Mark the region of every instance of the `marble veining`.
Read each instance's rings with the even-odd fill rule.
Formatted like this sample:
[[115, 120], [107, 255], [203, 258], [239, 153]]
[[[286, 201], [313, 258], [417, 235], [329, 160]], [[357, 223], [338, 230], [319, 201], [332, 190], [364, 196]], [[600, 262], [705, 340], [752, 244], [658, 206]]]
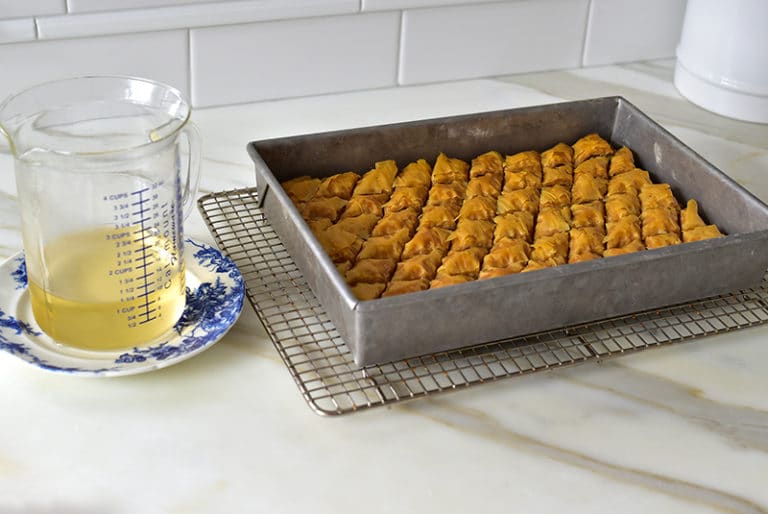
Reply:
[[669, 476], [604, 461], [584, 453], [548, 443], [540, 439], [522, 434], [511, 429], [502, 421], [492, 416], [488, 412], [453, 404], [449, 401], [429, 400], [439, 408], [432, 410], [421, 410], [418, 414], [427, 416], [432, 420], [475, 437], [486, 438], [500, 445], [505, 445], [551, 459], [560, 463], [585, 469], [592, 473], [599, 474], [607, 481], [619, 481], [660, 493], [680, 498], [688, 502], [718, 509], [727, 512], [732, 512], [762, 514], [767, 512], [763, 506], [750, 500], [719, 490]]
[[585, 387], [591, 387], [603, 390], [635, 402], [639, 402], [684, 418], [720, 435], [731, 443], [768, 453], [768, 411], [720, 402], [704, 397], [702, 391], [690, 385], [629, 368], [613, 362], [602, 373], [592, 376], [587, 380], [580, 379], [577, 373], [566, 375], [567, 379]]
[[[45, 373], [0, 352], [0, 513], [288, 513], [492, 512], [689, 513], [768, 513], [768, 325], [615, 358], [494, 383], [335, 419], [321, 418], [309, 410], [253, 311], [247, 306], [239, 321], [218, 345], [188, 361], [145, 375], [112, 379], [86, 379]], [[768, 127], [726, 119], [684, 101], [672, 86], [673, 61], [659, 61], [309, 97], [200, 110], [192, 114], [204, 140], [200, 194], [255, 185], [252, 165], [244, 147], [252, 140], [609, 95], [622, 95], [763, 200], [768, 199]], [[0, 142], [0, 259], [16, 254], [22, 246], [12, 161]], [[213, 240], [196, 208], [185, 223], [185, 236], [209, 243]]]

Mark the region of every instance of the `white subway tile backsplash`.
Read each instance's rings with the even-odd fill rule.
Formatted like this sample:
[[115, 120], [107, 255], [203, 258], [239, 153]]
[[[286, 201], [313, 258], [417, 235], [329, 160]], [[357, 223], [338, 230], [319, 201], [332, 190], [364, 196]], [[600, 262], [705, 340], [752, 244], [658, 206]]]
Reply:
[[35, 39], [35, 27], [33, 18], [17, 18], [19, 19], [0, 20], [0, 43], [9, 43], [16, 42], [31, 41]]
[[361, 7], [363, 11], [395, 10], [425, 7], [437, 7], [451, 5], [490, 3], [495, 0], [361, 0]]
[[0, 46], [0, 61], [3, 73], [0, 83], [0, 99], [37, 83], [65, 77], [96, 74], [113, 74], [145, 77], [167, 83], [184, 91], [188, 90], [187, 51], [187, 31], [167, 31], [163, 32], [105, 37], [4, 44]]
[[173, 84], [191, 95], [195, 106], [207, 106], [354, 90], [474, 78], [660, 58], [673, 56], [680, 34], [687, 0], [0, 0], [0, 98], [34, 83], [81, 74], [120, 74], [145, 76]]
[[395, 85], [400, 14], [386, 12], [368, 14], [300, 19], [191, 30], [192, 102], [199, 107], [314, 94], [391, 86]]
[[101, 11], [110, 11], [126, 9], [145, 8], [178, 5], [206, 3], [214, 3], [224, 0], [68, 0], [69, 8], [69, 12], [74, 13]]
[[358, 0], [293, 0], [289, 2], [282, 0], [250, 0], [164, 7], [149, 9], [136, 9], [113, 12], [98, 12], [48, 17], [38, 19], [40, 38], [66, 38], [99, 35], [107, 33], [124, 33], [166, 30], [182, 28], [246, 23], [267, 20], [352, 13], [357, 12], [359, 7]]
[[670, 57], [675, 55], [675, 51], [681, 32], [686, 0], [592, 0], [583, 61], [583, 65], [588, 66]]
[[0, 19], [50, 14], [66, 13], [66, 0], [0, 0]]
[[400, 54], [399, 83], [410, 84], [508, 74], [539, 70], [575, 67], [580, 65], [588, 7], [588, 0], [527, 0], [513, 2], [439, 8], [406, 10], [403, 15], [403, 30]]

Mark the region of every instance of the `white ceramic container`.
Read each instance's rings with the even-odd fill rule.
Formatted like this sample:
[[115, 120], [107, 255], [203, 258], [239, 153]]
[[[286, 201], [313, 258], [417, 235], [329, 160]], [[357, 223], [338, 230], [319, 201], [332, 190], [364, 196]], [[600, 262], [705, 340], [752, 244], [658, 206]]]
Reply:
[[677, 51], [677, 60], [674, 82], [680, 93], [694, 103], [718, 114], [751, 122], [768, 123], [768, 29], [768, 0], [688, 0], [680, 42]]

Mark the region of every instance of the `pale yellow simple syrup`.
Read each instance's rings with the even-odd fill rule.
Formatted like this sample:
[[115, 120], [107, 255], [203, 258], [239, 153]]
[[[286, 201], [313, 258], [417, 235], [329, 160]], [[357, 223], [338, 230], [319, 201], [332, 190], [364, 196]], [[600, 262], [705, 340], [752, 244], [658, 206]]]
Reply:
[[42, 259], [45, 265], [36, 269], [36, 263], [28, 262], [29, 284], [33, 314], [40, 327], [57, 342], [76, 347], [93, 350], [113, 350], [133, 347], [153, 340], [172, 328], [183, 311], [185, 303], [184, 267], [179, 264], [179, 257], [171, 240], [139, 230], [133, 227], [118, 229], [100, 229], [71, 235], [44, 246]]

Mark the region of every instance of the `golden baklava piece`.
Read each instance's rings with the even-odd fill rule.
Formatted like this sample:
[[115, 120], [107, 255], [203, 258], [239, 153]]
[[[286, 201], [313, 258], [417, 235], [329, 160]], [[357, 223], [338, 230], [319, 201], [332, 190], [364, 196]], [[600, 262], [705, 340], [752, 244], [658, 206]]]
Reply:
[[607, 222], [615, 222], [626, 216], [639, 216], [641, 207], [640, 200], [637, 195], [629, 193], [619, 193], [610, 195], [605, 198], [605, 214]]
[[354, 172], [348, 172], [344, 173], [338, 174], [326, 178], [322, 180], [314, 196], [323, 198], [330, 197], [338, 197], [347, 200], [351, 198], [355, 186], [360, 178], [358, 174]]
[[568, 232], [571, 227], [571, 211], [568, 205], [563, 207], [559, 207], [545, 208], [539, 212], [537, 219], [534, 236], [537, 239], [546, 236], [550, 236], [559, 232]]
[[335, 225], [342, 230], [350, 233], [360, 238], [364, 239], [369, 237], [374, 227], [379, 222], [379, 217], [374, 214], [363, 214], [353, 217], [342, 217]]
[[610, 179], [607, 192], [609, 195], [614, 194], [629, 194], [638, 195], [643, 187], [652, 183], [648, 172], [638, 168], [621, 173], [620, 175], [615, 176]]
[[438, 289], [444, 287], [470, 282], [474, 279], [471, 276], [465, 275], [438, 274], [430, 283], [430, 289]]
[[419, 278], [419, 279], [403, 281], [404, 280], [393, 280], [388, 283], [385, 290], [381, 294], [382, 297], [395, 296], [408, 293], [423, 291], [429, 288], [430, 282], [424, 278]]
[[429, 205], [423, 208], [419, 224], [420, 227], [427, 228], [431, 228], [436, 227], [451, 230], [455, 229], [457, 215], [455, 211], [451, 206], [445, 205]]
[[328, 219], [334, 222], [338, 219], [348, 202], [340, 197], [317, 198], [317, 197], [305, 203], [300, 207], [300, 212], [306, 220]]
[[404, 187], [397, 187], [392, 194], [389, 200], [383, 206], [385, 214], [410, 209], [416, 211], [420, 210], [427, 196], [428, 188], [424, 186], [408, 186]]
[[373, 300], [379, 298], [386, 288], [386, 283], [358, 283], [350, 286], [354, 295], [360, 300]]
[[350, 217], [355, 217], [364, 214], [372, 214], [381, 217], [383, 212], [382, 202], [378, 196], [360, 195], [356, 196], [352, 196], [347, 204], [341, 218]]
[[450, 184], [458, 182], [466, 182], [468, 178], [468, 172], [469, 166], [466, 162], [456, 158], [452, 158], [441, 152], [437, 157], [432, 174], [432, 184]]
[[430, 279], [435, 276], [436, 272], [442, 261], [443, 255], [438, 249], [426, 254], [420, 254], [399, 262], [392, 278], [393, 281], [409, 281], [419, 279]]
[[480, 177], [489, 176], [496, 177], [500, 180], [503, 174], [503, 160], [501, 154], [496, 151], [489, 151], [474, 158], [471, 162], [469, 175], [470, 180]]
[[485, 197], [495, 198], [499, 195], [502, 182], [502, 176], [489, 174], [471, 178], [466, 189], [466, 198]]
[[494, 245], [493, 249], [483, 258], [483, 269], [486, 271], [502, 268], [507, 269], [513, 269], [517, 272], [522, 271], [531, 255], [531, 247], [529, 243], [522, 239], [514, 238], [504, 238]]
[[471, 246], [460, 250], [452, 251], [444, 257], [440, 266], [437, 270], [438, 274], [459, 275], [467, 275], [471, 277], [476, 277], [480, 270], [483, 258], [488, 250], [484, 248]]
[[410, 236], [413, 232], [418, 221], [419, 214], [417, 210], [409, 208], [401, 211], [393, 212], [384, 215], [378, 222], [373, 229], [371, 235], [376, 236], [388, 236], [399, 232], [405, 228]]
[[289, 198], [296, 204], [300, 204], [309, 200], [313, 197], [321, 184], [321, 180], [307, 176], [302, 176], [283, 182], [282, 186]]
[[605, 226], [605, 208], [602, 201], [587, 202], [589, 203], [573, 204], [571, 207], [571, 224], [573, 228], [596, 227], [600, 228]]
[[608, 190], [608, 180], [603, 178], [597, 177], [587, 174], [580, 174], [575, 176], [573, 183], [571, 194], [573, 204], [583, 204], [598, 201], [602, 202], [606, 195]]
[[553, 147], [543, 152], [540, 159], [542, 167], [546, 170], [548, 168], [554, 169], [565, 166], [567, 167], [571, 167], [574, 161], [574, 148], [567, 144], [563, 143], [558, 143]]
[[316, 237], [331, 259], [334, 263], [352, 262], [363, 245], [363, 239], [343, 229], [343, 227], [331, 226], [330, 227], [317, 233]]
[[476, 220], [484, 220], [488, 221], [493, 219], [496, 213], [496, 208], [497, 200], [492, 196], [477, 196], [465, 200], [459, 213], [459, 219]]
[[623, 145], [613, 155], [610, 161], [609, 174], [612, 177], [635, 169], [634, 157], [631, 150]]
[[603, 248], [604, 230], [600, 227], [582, 227], [571, 229], [570, 233], [569, 250], [569, 262], [571, 263], [587, 261], [599, 258], [603, 255]]
[[500, 241], [506, 239], [520, 239], [524, 241], [530, 241], [532, 237], [535, 222], [534, 215], [527, 211], [516, 211], [498, 215], [494, 219], [495, 224], [494, 233], [494, 241]]
[[535, 215], [539, 209], [539, 189], [532, 187], [528, 187], [521, 189], [502, 192], [498, 198], [497, 203], [497, 213], [504, 214], [508, 212], [525, 211]]
[[722, 237], [723, 235], [716, 225], [706, 225], [698, 212], [698, 205], [695, 200], [690, 199], [687, 204], [685, 209], [680, 212], [680, 223], [682, 227], [682, 238], [684, 242], [693, 242]]
[[610, 144], [597, 133], [592, 133], [580, 139], [573, 144], [573, 162], [576, 167], [588, 159], [595, 157], [608, 156], [613, 154], [613, 149]]
[[581, 175], [587, 175], [596, 178], [605, 179], [607, 180], [609, 176], [608, 170], [609, 162], [609, 158], [604, 156], [597, 156], [585, 160], [574, 169], [574, 177], [577, 177]]
[[394, 181], [394, 185], [395, 189], [406, 187], [424, 187], [429, 188], [431, 184], [432, 166], [424, 159], [420, 159], [416, 161], [408, 164], [397, 176]]
[[403, 254], [403, 258], [410, 258], [419, 255], [428, 254], [434, 251], [438, 251], [442, 254], [446, 252], [449, 245], [448, 239], [452, 232], [451, 230], [434, 227], [432, 228], [420, 227], [416, 232], [412, 239], [405, 244]]
[[393, 183], [398, 170], [396, 163], [391, 159], [386, 161], [376, 162], [374, 168], [364, 174], [357, 183], [352, 194], [359, 195], [379, 195], [384, 194], [388, 196], [391, 192], [393, 187]]
[[359, 260], [346, 274], [346, 279], [349, 284], [354, 285], [361, 283], [386, 283], [394, 272], [397, 260], [389, 258], [365, 258]]

